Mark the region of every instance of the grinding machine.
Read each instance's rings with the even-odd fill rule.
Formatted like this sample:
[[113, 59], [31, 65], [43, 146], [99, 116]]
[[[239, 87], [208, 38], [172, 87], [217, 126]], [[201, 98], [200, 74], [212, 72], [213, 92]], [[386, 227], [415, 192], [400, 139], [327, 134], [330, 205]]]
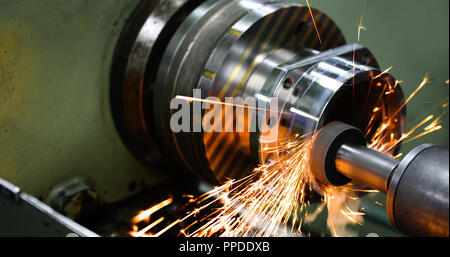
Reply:
[[[381, 68], [375, 55], [361, 44], [347, 43], [342, 31], [332, 19], [318, 9], [294, 2], [266, 0], [144, 0], [132, 6], [124, 6], [129, 11], [122, 26], [115, 23], [116, 41], [104, 43], [109, 52], [110, 65], [98, 69], [105, 77], [98, 77], [96, 81], [108, 81], [107, 85], [84, 97], [76, 96], [78, 100], [85, 98], [75, 106], [59, 109], [50, 106], [48, 129], [59, 120], [73, 121], [58, 129], [79, 130], [93, 134], [77, 142], [78, 137], [62, 138], [57, 129], [51, 131], [56, 137], [45, 144], [56, 152], [85, 151], [65, 160], [70, 171], [60, 171], [64, 166], [54, 164], [47, 172], [39, 173], [43, 162], [28, 159], [35, 173], [27, 177], [10, 174], [26, 167], [7, 160], [8, 155], [1, 147], [0, 167], [1, 208], [0, 235], [11, 235], [20, 222], [32, 223], [32, 232], [24, 230], [24, 234], [93, 236], [103, 230], [89, 225], [99, 208], [130, 201], [130, 195], [138, 195], [169, 179], [189, 181], [191, 187], [200, 184], [217, 185], [231, 179], [243, 178], [259, 165], [272, 161], [278, 155], [266, 151], [295, 135], [315, 137], [310, 158], [311, 170], [319, 183], [340, 186], [353, 182], [358, 188], [371, 189], [387, 194], [386, 211], [369, 204], [367, 218], [387, 230], [389, 235], [430, 236], [449, 236], [448, 218], [449, 172], [447, 148], [428, 144], [415, 148], [400, 161], [392, 157], [403, 151], [400, 143], [382, 152], [368, 148], [380, 127], [388, 125], [383, 131], [389, 136], [379, 138], [377, 144], [382, 145], [402, 138], [408, 129], [406, 101], [403, 84], [387, 70]], [[209, 104], [203, 99], [214, 99], [222, 105], [229, 99], [239, 99], [234, 104], [248, 105], [251, 98], [256, 107], [254, 112], [233, 113], [225, 118], [220, 130], [202, 131], [203, 119], [211, 113], [203, 107]], [[70, 105], [72, 92], [62, 84], [50, 98]], [[182, 106], [189, 110], [187, 127], [175, 122], [173, 118]], [[81, 118], [79, 113], [71, 114], [71, 108], [97, 109], [92, 116]], [[23, 145], [19, 150], [50, 162], [52, 157], [39, 157], [40, 153]], [[21, 132], [23, 137], [36, 142], [36, 134]], [[15, 124], [0, 116], [0, 127]], [[3, 67], [0, 79], [5, 84], [7, 71]], [[114, 160], [105, 165], [96, 164], [103, 158]], [[82, 214], [83, 226], [72, 221]], [[58, 50], [72, 52], [69, 45]], [[71, 74], [56, 74], [69, 80]], [[254, 128], [238, 132], [237, 127]], [[23, 192], [19, 187], [33, 194], [36, 198]], [[84, 52], [85, 58], [89, 58], [90, 52]], [[384, 199], [383, 193], [376, 199]], [[135, 159], [130, 165], [128, 158]]]

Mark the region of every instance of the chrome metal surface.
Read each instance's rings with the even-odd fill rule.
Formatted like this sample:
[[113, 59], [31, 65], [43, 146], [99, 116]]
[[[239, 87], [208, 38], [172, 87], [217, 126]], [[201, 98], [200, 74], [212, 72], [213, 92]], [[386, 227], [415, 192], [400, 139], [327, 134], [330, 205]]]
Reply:
[[111, 89], [112, 108], [116, 124], [123, 140], [130, 150], [138, 157], [148, 163], [155, 163], [160, 161], [163, 157], [159, 148], [158, 142], [154, 137], [152, 102], [153, 88], [157, 70], [160, 64], [161, 58], [168, 41], [190, 11], [200, 4], [202, 0], [191, 1], [187, 0], [144, 0], [136, 9], [122, 34], [121, 39], [116, 48], [115, 59], [111, 76], [112, 90]]
[[[396, 83], [394, 77], [380, 71], [376, 60], [370, 51], [359, 45], [346, 45], [341, 32], [334, 22], [321, 12], [298, 4], [265, 0], [208, 0], [193, 8], [167, 37], [159, 59], [152, 58], [152, 45], [159, 40], [158, 33], [164, 34], [164, 26], [171, 25], [170, 18], [191, 1], [183, 4], [177, 1], [168, 8], [169, 12], [162, 12], [165, 21], [152, 28], [150, 17], [139, 31], [138, 40], [144, 48], [134, 47], [128, 65], [131, 97], [124, 99], [130, 106], [130, 121], [128, 131], [139, 131], [131, 133], [146, 154], [144, 159], [150, 162], [160, 154], [172, 160], [176, 160], [196, 174], [209, 181], [215, 183], [231, 178], [236, 179], [246, 176], [256, 165], [266, 162], [270, 155], [261, 149], [277, 147], [276, 143], [287, 139], [294, 134], [313, 135], [324, 125], [333, 121], [343, 121], [364, 130], [371, 121], [373, 127], [380, 126], [382, 117], [391, 115], [400, 105], [404, 95], [398, 86], [390, 96], [382, 96], [382, 116], [374, 118], [369, 114], [379, 103], [384, 88], [373, 87], [373, 84], [392, 85]], [[222, 115], [224, 122], [222, 131], [201, 131], [203, 119], [210, 111], [202, 111], [201, 115], [191, 115], [192, 132], [176, 133], [171, 130], [170, 121], [176, 110], [171, 110], [172, 100], [177, 96], [192, 96], [201, 100], [207, 97], [215, 97], [223, 103], [228, 97], [253, 98], [258, 102], [259, 112], [263, 113], [258, 120], [248, 113], [246, 117], [238, 119], [235, 114], [227, 119], [224, 109]], [[263, 128], [257, 131], [236, 131], [237, 126], [246, 127], [254, 122], [268, 125], [277, 133], [265, 133]], [[405, 127], [405, 111], [396, 114], [397, 123], [391, 132], [394, 138], [400, 137]], [[270, 98], [276, 98], [281, 115], [275, 115], [265, 110], [271, 103]], [[187, 104], [193, 109], [201, 109], [201, 101], [188, 102], [179, 98], [174, 102], [181, 106]], [[151, 152], [154, 144], [160, 146], [162, 153]], [[159, 5], [155, 5], [152, 16], [158, 17]], [[154, 62], [158, 64], [154, 70], [144, 66]], [[199, 95], [193, 95], [193, 89], [198, 89]], [[311, 14], [316, 22], [314, 27]], [[322, 36], [320, 41], [317, 32]]]
[[347, 177], [352, 179], [373, 189], [375, 189], [383, 193], [387, 193], [389, 179], [392, 173], [399, 164], [400, 162], [386, 155], [368, 148], [362, 145], [354, 145], [344, 144], [339, 149], [336, 156], [336, 167], [339, 172]]
[[[328, 32], [321, 45], [318, 40], [307, 7], [294, 4], [271, 1], [207, 1], [191, 14], [173, 37], [164, 55], [158, 75], [155, 97], [155, 122], [158, 136], [169, 149], [177, 149], [177, 153], [168, 151], [196, 173], [212, 181], [241, 177], [248, 173], [259, 161], [259, 144], [252, 145], [251, 137], [261, 138], [248, 132], [240, 133], [213, 132], [195, 133], [170, 133], [169, 120], [174, 111], [169, 111], [169, 101], [178, 95], [191, 96], [193, 89], [201, 89], [201, 99], [212, 95], [223, 101], [228, 97], [257, 97], [275, 67], [307, 55], [311, 52], [330, 48], [344, 43], [344, 39], [335, 24], [325, 15], [316, 10], [313, 10], [318, 26], [322, 32]], [[224, 128], [232, 127], [237, 121], [231, 119], [225, 121]], [[193, 116], [194, 124], [201, 124], [202, 118]], [[276, 88], [277, 84], [271, 84], [270, 88]], [[245, 120], [246, 124], [253, 121]], [[199, 104], [194, 102], [194, 107]]]
[[399, 166], [394, 172], [390, 181], [387, 199], [387, 208], [389, 219], [393, 225], [409, 235], [414, 236], [449, 236], [449, 150], [444, 148], [428, 144], [418, 147], [406, 156]]
[[[276, 137], [270, 136], [255, 139], [262, 142], [260, 149], [277, 147], [277, 142], [288, 139], [292, 134], [311, 135], [315, 134], [325, 125], [335, 121], [341, 121], [356, 127], [362, 131], [367, 131], [370, 123], [376, 128], [381, 125], [386, 117], [393, 117], [398, 122], [389, 129], [389, 133], [395, 138], [400, 138], [406, 126], [406, 111], [396, 112], [400, 109], [403, 98], [403, 94], [399, 86], [390, 96], [383, 96], [384, 87], [396, 84], [395, 80], [391, 75], [382, 73], [378, 68], [377, 62], [369, 50], [359, 45], [346, 45], [323, 52], [304, 49], [298, 52], [302, 54], [303, 58], [298, 56], [292, 61], [280, 65], [272, 70], [270, 77], [266, 80], [261, 92], [267, 97], [278, 97], [280, 101], [279, 132]], [[377, 117], [372, 116], [372, 109], [380, 106], [384, 114]], [[292, 87], [286, 89], [283, 84], [287, 79], [294, 82]], [[375, 130], [366, 132], [366, 140], [370, 142]], [[369, 60], [367, 63], [376, 67], [364, 65], [357, 61]], [[259, 160], [263, 162], [267, 157], [263, 151]], [[401, 146], [397, 146], [391, 153], [397, 151]], [[384, 99], [381, 106], [379, 99]], [[381, 84], [381, 87], [375, 87], [376, 84]], [[353, 54], [356, 61], [353, 61]], [[389, 140], [387, 136], [384, 140]]]
[[[180, 27], [171, 40], [163, 57], [158, 74], [154, 98], [154, 120], [157, 129], [156, 133], [163, 143], [168, 154], [179, 160], [192, 171], [212, 182], [216, 181], [214, 174], [210, 169], [208, 161], [205, 157], [206, 153], [201, 134], [189, 133], [173, 133], [170, 128], [170, 118], [174, 112], [170, 110], [170, 101], [178, 95], [191, 96], [194, 88], [197, 88], [197, 84], [203, 73], [205, 64], [214, 49], [222, 38], [230, 29], [235, 22], [240, 19], [250, 11], [238, 1], [207, 1], [193, 12]], [[193, 124], [201, 124], [201, 118], [193, 117]], [[206, 97], [209, 92], [204, 90], [201, 97]]]

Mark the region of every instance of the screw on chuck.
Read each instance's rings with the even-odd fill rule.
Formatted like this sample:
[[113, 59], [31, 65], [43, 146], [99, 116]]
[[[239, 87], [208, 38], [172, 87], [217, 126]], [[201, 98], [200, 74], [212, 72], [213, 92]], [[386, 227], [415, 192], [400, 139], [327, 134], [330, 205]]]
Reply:
[[316, 136], [311, 150], [310, 163], [311, 169], [316, 179], [323, 183], [336, 186], [342, 186], [352, 181], [360, 183], [387, 194], [387, 210], [391, 223], [400, 230], [409, 235], [416, 236], [449, 236], [449, 150], [445, 148], [428, 144], [416, 148], [404, 158], [402, 162], [366, 147], [367, 143], [363, 131], [341, 122], [334, 122], [323, 128]]

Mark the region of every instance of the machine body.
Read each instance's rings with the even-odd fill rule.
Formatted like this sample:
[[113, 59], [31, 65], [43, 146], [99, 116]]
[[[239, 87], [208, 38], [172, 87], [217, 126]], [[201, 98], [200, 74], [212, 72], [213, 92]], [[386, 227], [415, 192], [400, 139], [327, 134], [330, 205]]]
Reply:
[[[315, 23], [307, 6], [286, 2], [255, 0], [237, 0], [179, 1], [170, 0], [166, 1], [153, 1], [151, 6], [137, 9], [122, 37], [123, 41], [118, 46], [112, 76], [112, 106], [117, 126], [124, 141], [135, 155], [148, 164], [152, 165], [165, 159], [175, 160], [199, 176], [213, 183], [217, 183], [230, 178], [239, 178], [245, 176], [259, 163], [265, 163], [270, 157], [261, 149], [277, 147], [277, 143], [296, 134], [306, 135], [315, 133], [325, 124], [339, 119], [362, 129], [372, 122], [376, 128], [381, 123], [384, 116], [395, 116], [397, 123], [388, 132], [398, 139], [406, 125], [406, 111], [397, 112], [403, 99], [403, 93], [399, 86], [392, 89], [392, 94], [383, 96], [383, 114], [373, 120], [366, 113], [377, 106], [379, 97], [385, 88], [397, 85], [396, 80], [389, 73], [381, 71], [375, 58], [369, 50], [361, 45], [345, 44], [345, 40], [340, 30], [329, 17], [315, 9], [311, 10]], [[192, 125], [181, 133], [175, 133], [171, 128], [171, 119], [179, 107], [187, 104], [193, 109], [199, 108], [203, 103], [195, 101], [214, 96], [218, 102], [226, 102], [228, 98], [240, 98], [245, 106], [245, 100], [250, 98], [255, 100], [264, 113], [256, 117], [244, 109], [244, 116], [236, 114], [229, 118], [223, 113], [224, 123], [219, 125], [223, 132], [197, 130], [211, 110], [189, 117]], [[245, 128], [254, 123], [271, 127], [275, 133], [268, 134], [263, 131], [237, 130], [240, 126]], [[273, 105], [272, 98], [278, 99], [276, 115], [266, 110]], [[176, 96], [194, 97], [194, 101], [188, 103]], [[317, 36], [317, 31], [322, 34], [323, 38]]]
[[[112, 76], [112, 105], [117, 126], [124, 141], [135, 155], [150, 165], [169, 159], [175, 160], [203, 179], [215, 184], [230, 178], [237, 179], [248, 175], [253, 167], [277, 157], [266, 153], [263, 149], [276, 148], [279, 143], [295, 134], [312, 135], [331, 122], [340, 121], [353, 126], [341, 125], [330, 132], [330, 126], [320, 132], [334, 139], [326, 138], [319, 144], [321, 136], [316, 139], [316, 145], [320, 145], [319, 161], [313, 163], [312, 168], [324, 172], [315, 172], [316, 177], [323, 182], [339, 186], [354, 180], [360, 188], [373, 188], [388, 194], [390, 219], [393, 224], [410, 235], [441, 235], [448, 231], [448, 184], [435, 185], [445, 174], [445, 163], [437, 163], [439, 174], [423, 182], [415, 181], [412, 175], [419, 167], [415, 168], [429, 151], [438, 151], [433, 146], [414, 155], [404, 167], [388, 156], [398, 153], [400, 145], [391, 148], [383, 154], [366, 148], [366, 143], [382, 124], [391, 123], [379, 138], [380, 145], [402, 137], [406, 127], [406, 110], [401, 86], [388, 72], [382, 71], [372, 53], [361, 45], [347, 45], [338, 27], [325, 15], [319, 11], [312, 9], [316, 24], [312, 23], [310, 11], [306, 6], [281, 2], [249, 0], [237, 0], [181, 1], [153, 1], [151, 6], [144, 9], [138, 8], [123, 36], [126, 40], [118, 45]], [[180, 133], [171, 129], [171, 119], [179, 107], [187, 105], [194, 109], [202, 106], [201, 98], [213, 97], [224, 104], [228, 97], [245, 99], [249, 97], [256, 99], [264, 114], [261, 119], [248, 113], [243, 117], [235, 114], [228, 118], [223, 112], [224, 124], [219, 125], [224, 132], [207, 132], [199, 129], [208, 110], [199, 115], [190, 114], [192, 125]], [[275, 134], [266, 134], [262, 131], [236, 131], [240, 124], [245, 126], [253, 122], [271, 127]], [[275, 115], [266, 109], [273, 104], [270, 98], [277, 98], [279, 112]], [[416, 185], [423, 187], [409, 198], [405, 197]], [[428, 190], [430, 199], [422, 198], [423, 190]], [[176, 98], [179, 96], [190, 97], [191, 101]], [[373, 115], [373, 110], [379, 111], [378, 115]], [[316, 32], [324, 36], [319, 39]], [[411, 205], [421, 202], [422, 206]]]
[[387, 208], [389, 219], [394, 226], [405, 233], [412, 236], [449, 236], [449, 149], [432, 145], [423, 145], [416, 148], [404, 158], [401, 162], [386, 155], [368, 148], [364, 134], [358, 129], [343, 123], [335, 122], [322, 129], [316, 136], [314, 144], [311, 150], [311, 168], [316, 178], [324, 183], [336, 186], [341, 186], [353, 180], [374, 189], [387, 194]]
[[[406, 127], [406, 110], [397, 111], [405, 100], [399, 82], [388, 72], [383, 71], [370, 49], [358, 44], [348, 44], [337, 24], [321, 11], [288, 1], [257, 0], [128, 0], [124, 1], [80, 1], [61, 4], [28, 4], [30, 8], [11, 2], [0, 13], [8, 19], [0, 21], [7, 33], [0, 32], [0, 65], [1, 99], [0, 176], [12, 181], [66, 216], [79, 217], [83, 209], [91, 204], [93, 208], [119, 202], [156, 185], [187, 170], [212, 184], [246, 176], [256, 166], [277, 157], [263, 150], [277, 147], [278, 143], [295, 135], [311, 136], [333, 121], [341, 121], [354, 127], [357, 134], [371, 125], [374, 129], [362, 140], [348, 141], [336, 148], [336, 156], [330, 159], [339, 171], [334, 174], [338, 186], [352, 180], [383, 192], [395, 192], [387, 198], [394, 207], [389, 214], [397, 227], [411, 235], [433, 230], [428, 235], [441, 235], [437, 228], [445, 228], [445, 200], [448, 214], [448, 184], [436, 184], [446, 176], [440, 172], [445, 163], [436, 161], [433, 176], [423, 178], [416, 175], [431, 157], [437, 157], [443, 150], [436, 147], [426, 147], [410, 157], [409, 165], [402, 168], [402, 163], [365, 147], [366, 141], [388, 116], [396, 122], [386, 133], [391, 138], [400, 139]], [[256, 118], [245, 110], [243, 116], [234, 115], [223, 124], [224, 131], [231, 127], [231, 132], [208, 132], [195, 129], [211, 111], [191, 115], [192, 127], [182, 133], [175, 133], [171, 128], [171, 119], [177, 110], [170, 105], [178, 95], [202, 99], [215, 96], [221, 104], [228, 98], [255, 99], [263, 114]], [[267, 134], [260, 130], [239, 132], [237, 128], [254, 122], [271, 128], [277, 133]], [[12, 191], [15, 204], [21, 204], [20, 190], [0, 180], [8, 202]], [[58, 221], [68, 222], [48, 210], [41, 202], [30, 206]], [[202, 102], [178, 100], [175, 107], [187, 105], [193, 109], [198, 108]], [[275, 115], [266, 109], [273, 104], [271, 98], [276, 98], [279, 112]], [[5, 205], [12, 215], [5, 215], [7, 222], [15, 216], [16, 206]], [[412, 202], [420, 205], [424, 212], [411, 212]], [[370, 115], [373, 108], [381, 108], [380, 115], [374, 118]], [[386, 153], [392, 155], [400, 150], [398, 145]], [[63, 210], [77, 206], [72, 216]], [[423, 198], [425, 191], [437, 197]], [[383, 93], [387, 87], [391, 89], [389, 95]], [[75, 232], [81, 230], [69, 223]], [[419, 224], [415, 231], [412, 222]], [[73, 51], [66, 51], [69, 44]]]

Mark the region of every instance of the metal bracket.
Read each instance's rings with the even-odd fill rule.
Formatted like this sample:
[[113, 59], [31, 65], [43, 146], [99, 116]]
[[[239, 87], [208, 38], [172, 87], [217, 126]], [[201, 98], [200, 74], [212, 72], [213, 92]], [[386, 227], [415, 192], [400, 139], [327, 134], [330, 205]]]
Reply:
[[19, 201], [19, 196], [21, 192], [21, 189], [18, 187], [1, 178], [0, 179], [0, 192], [10, 198], [17, 202]]
[[32, 196], [24, 192], [18, 187], [0, 177], [0, 236], [31, 236], [71, 237], [75, 236], [86, 237], [98, 237], [98, 235], [57, 212], [48, 206]]

